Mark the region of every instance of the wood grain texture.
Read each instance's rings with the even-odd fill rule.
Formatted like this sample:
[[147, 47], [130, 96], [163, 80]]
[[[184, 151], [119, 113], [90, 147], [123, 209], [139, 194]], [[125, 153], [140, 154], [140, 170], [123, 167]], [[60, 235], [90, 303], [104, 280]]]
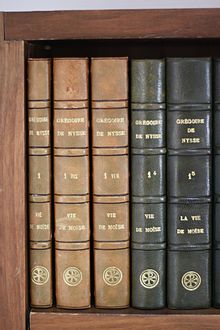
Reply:
[[3, 41], [4, 39], [4, 15], [1, 11], [0, 13], [0, 41]]
[[216, 38], [220, 37], [220, 9], [159, 9], [153, 10], [114, 10], [72, 11], [37, 12], [5, 13], [5, 40], [28, 40], [51, 39], [93, 39], [114, 38], [118, 39], [123, 38]]
[[0, 47], [0, 141], [0, 211], [0, 298], [0, 308], [1, 312], [0, 321], [0, 329], [21, 330], [25, 329], [26, 315], [26, 248], [25, 185], [25, 131], [24, 127], [25, 123], [24, 114], [24, 42], [1, 42]]
[[90, 312], [58, 312], [53, 311], [49, 313], [45, 312], [31, 312], [30, 317], [30, 326], [31, 330], [67, 330], [71, 329], [74, 330], [78, 329], [83, 330], [104, 330], [126, 329], [129, 330], [148, 330], [159, 329], [168, 330], [172, 329], [179, 330], [201, 330], [205, 329], [216, 330], [220, 328], [220, 316], [216, 310], [210, 309], [206, 315], [206, 311], [183, 311], [182, 313], [179, 311], [164, 310], [156, 311], [141, 311], [130, 308], [125, 310], [113, 311], [108, 310], [100, 312], [92, 308]]

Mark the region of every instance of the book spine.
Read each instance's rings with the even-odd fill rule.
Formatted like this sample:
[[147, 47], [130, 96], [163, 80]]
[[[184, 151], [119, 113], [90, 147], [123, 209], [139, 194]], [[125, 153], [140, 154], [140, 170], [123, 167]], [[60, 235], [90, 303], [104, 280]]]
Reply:
[[93, 233], [94, 239], [95, 305], [99, 308], [123, 308], [129, 306], [129, 293], [130, 289], [129, 276], [129, 180], [128, 153], [128, 91], [127, 58], [93, 58], [91, 65], [92, 99], [92, 148], [93, 170]]
[[50, 307], [52, 304], [52, 268], [51, 245], [51, 150], [50, 119], [51, 105], [50, 94], [51, 64], [49, 59], [28, 59], [28, 134], [29, 186], [29, 234], [30, 256], [30, 302], [32, 306], [41, 307]]
[[53, 63], [54, 85], [54, 192], [55, 226], [56, 294], [56, 305], [63, 308], [90, 308], [90, 234], [89, 211], [89, 143], [88, 128], [89, 124], [88, 113], [88, 58], [56, 58]]
[[211, 60], [207, 58], [169, 58], [167, 62], [167, 100], [168, 116], [167, 120], [168, 150], [168, 211], [167, 215], [168, 223], [168, 307], [181, 309], [208, 308], [210, 304], [211, 279], [210, 272], [211, 258], [210, 254], [211, 234], [211, 175]]
[[214, 219], [213, 224], [213, 282], [213, 305], [216, 307], [220, 307], [220, 287], [219, 283], [220, 269], [220, 223], [219, 219], [220, 215], [220, 170], [219, 172], [220, 164], [220, 133], [219, 129], [220, 125], [220, 67], [220, 59], [215, 59], [214, 64], [214, 87], [214, 117], [213, 126], [214, 132], [214, 149], [213, 147], [214, 155], [214, 200], [213, 215]]
[[131, 175], [132, 213], [131, 226], [132, 230], [131, 234], [132, 248], [132, 306], [138, 308], [154, 309], [165, 307], [166, 295], [165, 289], [166, 259], [166, 252], [165, 248], [166, 236], [165, 232], [166, 210], [166, 179], [165, 172], [166, 161], [165, 120], [165, 64], [164, 60], [132, 60], [131, 65]]

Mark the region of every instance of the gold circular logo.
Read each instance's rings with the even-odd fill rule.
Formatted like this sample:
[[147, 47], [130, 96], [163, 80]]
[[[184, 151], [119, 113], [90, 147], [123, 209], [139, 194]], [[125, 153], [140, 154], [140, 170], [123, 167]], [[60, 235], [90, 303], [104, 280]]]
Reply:
[[201, 284], [201, 278], [199, 274], [197, 272], [193, 271], [188, 271], [190, 272], [186, 272], [182, 277], [181, 281], [182, 285], [185, 289], [189, 291], [193, 291], [197, 289], [198, 289]]
[[65, 283], [69, 286], [75, 286], [79, 285], [82, 280], [82, 274], [81, 270], [75, 267], [69, 267], [65, 269], [63, 273], [63, 279]]
[[142, 286], [148, 289], [151, 289], [157, 286], [159, 282], [160, 277], [159, 276], [158, 272], [153, 269], [145, 269], [141, 274], [139, 279]]
[[112, 286], [118, 285], [121, 281], [123, 276], [122, 271], [118, 268], [114, 266], [113, 266], [105, 269], [103, 273], [103, 279], [106, 284]]
[[42, 266], [36, 266], [32, 269], [31, 274], [31, 278], [32, 282], [36, 284], [37, 285], [43, 285], [47, 283], [49, 279], [49, 272], [47, 268]]

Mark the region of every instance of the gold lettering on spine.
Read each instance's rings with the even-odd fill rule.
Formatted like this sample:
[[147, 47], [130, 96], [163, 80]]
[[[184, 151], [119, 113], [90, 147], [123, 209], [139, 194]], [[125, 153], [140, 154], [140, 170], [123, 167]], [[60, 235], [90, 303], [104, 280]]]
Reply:
[[140, 126], [155, 126], [162, 125], [162, 120], [136, 120], [135, 123], [135, 125]]
[[108, 131], [107, 134], [107, 136], [125, 136], [126, 134], [126, 132], [124, 131]]
[[115, 179], [120, 179], [120, 174], [118, 173], [113, 173], [107, 174], [109, 173], [104, 172], [104, 179], [108, 179], [109, 177], [114, 180]]
[[145, 134], [145, 139], [148, 139], [146, 140], [151, 139], [161, 139], [162, 138], [161, 134]]
[[196, 143], [194, 144], [199, 143], [201, 142], [200, 138], [185, 138], [185, 137], [181, 139], [181, 143], [183, 144]]
[[186, 119], [178, 119], [176, 120], [176, 124], [181, 125], [196, 124], [204, 124], [205, 122], [205, 120], [203, 118], [199, 119], [190, 119], [184, 118]]
[[192, 172], [188, 173], [188, 180], [192, 180], [194, 176], [195, 177], [196, 176], [196, 172], [194, 171], [190, 171]]
[[84, 225], [67, 225], [61, 224], [57, 226], [58, 230], [69, 231], [82, 231], [86, 230], [86, 226]]
[[48, 224], [30, 224], [30, 229], [33, 230], [48, 230], [50, 229], [50, 225]]
[[136, 134], [136, 139], [143, 139], [143, 134]]
[[97, 131], [96, 134], [96, 136], [104, 136], [104, 132], [102, 131]]
[[149, 233], [154, 232], [161, 232], [161, 227], [160, 226], [156, 227], [155, 226], [151, 227], [147, 227], [145, 228], [145, 232]]
[[177, 235], [182, 234], [186, 233], [185, 232], [184, 229], [179, 229], [179, 227], [176, 231]]
[[107, 213], [107, 218], [116, 218], [116, 213], [110, 212], [112, 213]]
[[36, 123], [48, 123], [48, 117], [29, 117], [29, 119], [28, 119], [31, 124], [31, 122]]
[[187, 229], [187, 233], [190, 234], [204, 234], [204, 228], [195, 228], [191, 229]]
[[202, 220], [200, 215], [196, 215], [194, 216], [192, 215], [191, 217], [192, 221], [198, 221]]
[[123, 117], [119, 118], [111, 117], [106, 117], [104, 118], [98, 118], [96, 119], [96, 123], [105, 124], [120, 123], [125, 123], [125, 118]]
[[151, 219], [155, 219], [155, 214], [144, 214], [146, 220]]
[[36, 135], [39, 136], [49, 136], [50, 133], [49, 130], [44, 130], [42, 131], [36, 131]]
[[68, 131], [67, 134], [69, 136], [85, 136], [86, 134], [86, 132], [84, 131]]
[[56, 121], [58, 123], [68, 123], [66, 124], [72, 123], [70, 124], [75, 123], [83, 123], [85, 122], [85, 118], [81, 117], [79, 118], [57, 118]]
[[76, 215], [77, 217], [76, 213], [67, 213], [67, 218], [70, 219], [76, 219]]

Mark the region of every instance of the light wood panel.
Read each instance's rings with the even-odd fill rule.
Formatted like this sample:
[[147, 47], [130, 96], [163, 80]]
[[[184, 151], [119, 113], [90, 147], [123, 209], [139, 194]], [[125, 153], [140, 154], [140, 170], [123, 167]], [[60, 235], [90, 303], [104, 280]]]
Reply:
[[26, 306], [27, 302], [26, 295], [26, 219], [25, 171], [26, 167], [25, 160], [25, 134], [24, 99], [24, 42], [0, 42], [0, 314], [0, 329], [5, 330], [21, 330], [25, 329], [26, 317]]

